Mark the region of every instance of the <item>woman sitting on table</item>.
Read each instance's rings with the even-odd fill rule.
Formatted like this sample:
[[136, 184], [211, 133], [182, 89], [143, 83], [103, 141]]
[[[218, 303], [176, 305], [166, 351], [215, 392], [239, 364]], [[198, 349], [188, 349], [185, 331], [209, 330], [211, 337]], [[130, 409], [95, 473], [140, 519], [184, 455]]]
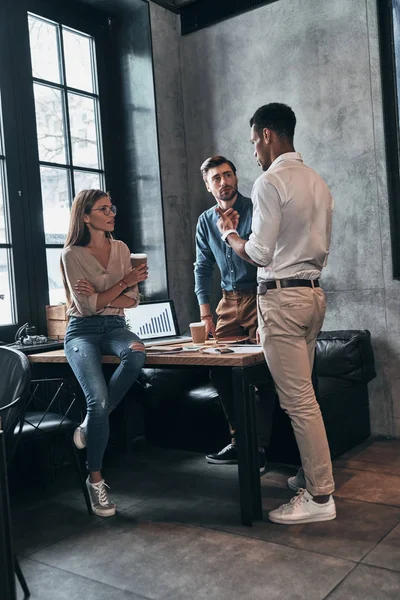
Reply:
[[[61, 268], [67, 299], [69, 321], [64, 342], [66, 357], [85, 395], [87, 406], [87, 417], [74, 433], [74, 443], [80, 449], [87, 447], [87, 466], [89, 473], [86, 484], [90, 495], [93, 512], [98, 516], [107, 517], [115, 514], [117, 506], [108, 499], [107, 486], [101, 474], [102, 462], [109, 435], [109, 413], [114, 410], [136, 380], [145, 361], [145, 349], [138, 336], [127, 329], [123, 309], [137, 306], [139, 302], [138, 282], [148, 278], [147, 264], [131, 269], [129, 248], [122, 242], [112, 239], [116, 210], [109, 195], [100, 190], [89, 189], [80, 191], [75, 198], [71, 210], [69, 229], [61, 259]], [[102, 371], [101, 354], [114, 354], [122, 360], [107, 385]]]

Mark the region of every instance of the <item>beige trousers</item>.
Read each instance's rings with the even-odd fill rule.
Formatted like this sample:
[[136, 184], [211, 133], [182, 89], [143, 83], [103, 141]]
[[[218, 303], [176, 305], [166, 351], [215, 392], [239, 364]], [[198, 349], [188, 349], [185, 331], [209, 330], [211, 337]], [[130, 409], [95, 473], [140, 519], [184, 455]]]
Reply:
[[317, 335], [321, 329], [326, 309], [325, 297], [321, 288], [296, 287], [267, 290], [266, 294], [258, 296], [258, 315], [260, 336], [266, 360], [277, 390], [281, 407], [287, 412], [290, 417], [300, 454], [308, 491], [313, 495], [325, 495], [334, 492], [334, 484], [330, 454], [326, 433], [320, 410], [312, 385], [311, 376]]

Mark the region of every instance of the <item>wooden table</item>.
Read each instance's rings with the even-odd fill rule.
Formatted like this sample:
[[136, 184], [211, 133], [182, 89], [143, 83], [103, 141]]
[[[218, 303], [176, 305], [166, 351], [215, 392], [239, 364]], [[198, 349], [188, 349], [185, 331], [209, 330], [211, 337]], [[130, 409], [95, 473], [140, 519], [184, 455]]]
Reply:
[[[254, 385], [271, 381], [271, 377], [265, 362], [261, 347], [251, 353], [243, 353], [238, 346], [233, 354], [210, 354], [197, 351], [186, 351], [179, 353], [171, 353], [148, 351], [145, 366], [150, 367], [180, 367], [207, 366], [227, 369], [227, 376], [232, 378], [234, 394], [235, 413], [238, 426], [236, 438], [238, 453], [238, 466], [241, 518], [242, 524], [250, 526], [254, 520], [262, 520], [262, 510], [259, 465], [258, 450], [256, 435]], [[68, 363], [63, 350], [56, 350], [47, 352], [28, 355], [29, 361], [34, 365]], [[102, 356], [102, 363], [107, 364], [119, 364], [119, 359], [115, 356]]]

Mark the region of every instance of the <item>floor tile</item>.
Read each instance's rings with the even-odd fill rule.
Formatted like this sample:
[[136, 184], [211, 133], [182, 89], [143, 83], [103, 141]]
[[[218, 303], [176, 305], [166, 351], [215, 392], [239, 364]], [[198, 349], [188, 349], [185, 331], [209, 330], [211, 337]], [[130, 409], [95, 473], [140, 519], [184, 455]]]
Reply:
[[335, 494], [338, 517], [334, 521], [287, 527], [269, 523], [266, 512], [291, 499], [293, 493], [287, 486], [287, 478], [296, 472], [294, 468], [271, 463], [261, 481], [265, 520], [248, 528], [240, 525], [238, 475], [236, 466], [209, 465], [201, 454], [143, 447], [126, 457], [113, 457], [106, 463], [105, 476], [111, 487], [111, 497], [118, 503], [119, 513], [109, 520], [88, 516], [75, 472], [63, 474], [51, 487], [26, 490], [20, 498], [12, 498], [15, 548], [25, 558], [20, 562], [33, 591], [33, 599], [74, 600], [79, 597], [113, 600], [267, 600], [326, 600], [390, 600], [399, 597], [400, 578], [400, 440], [369, 440], [334, 462], [337, 490]]
[[118, 515], [117, 519], [123, 516], [130, 517], [138, 521], [158, 521], [168, 523], [180, 523], [194, 525], [212, 526], [218, 523], [235, 525], [240, 523], [239, 490], [237, 476], [229, 479], [222, 479], [205, 475], [201, 478], [178, 472], [170, 475], [170, 487], [161, 494], [157, 494], [139, 504], [131, 507]]
[[366, 471], [371, 471], [380, 474], [400, 477], [400, 465], [392, 465], [386, 466], [385, 464], [349, 459], [337, 459], [334, 463], [334, 468], [344, 468], [352, 470], [361, 472]]
[[[78, 599], [87, 600], [145, 600], [143, 597], [127, 591], [123, 591], [106, 585], [85, 577], [72, 574], [56, 568], [47, 566], [25, 558], [21, 563], [21, 567], [31, 593], [30, 600], [74, 600]], [[24, 596], [17, 582], [17, 599], [22, 600]]]
[[[127, 511], [108, 527], [91, 530], [36, 553], [32, 558], [49, 565], [59, 567], [82, 576], [89, 576], [97, 581], [157, 600], [226, 600], [230, 598], [249, 598], [257, 600], [306, 597], [310, 600], [322, 600], [346, 575], [354, 567], [352, 562], [260, 541], [195, 527], [154, 522], [136, 523], [134, 519], [130, 520]], [[318, 579], [315, 578], [315, 567], [318, 563]], [[308, 585], [313, 578], [313, 586]]]
[[345, 454], [334, 461], [334, 466], [364, 471], [369, 470], [388, 475], [393, 475], [400, 476], [400, 440], [390, 439], [378, 439], [376, 440], [368, 440], [361, 445]]
[[278, 498], [272, 498], [274, 491], [271, 489], [263, 500], [264, 518], [263, 522], [255, 522], [251, 528], [236, 525], [208, 525], [218, 529], [245, 536], [264, 540], [350, 560], [359, 561], [400, 521], [400, 509], [338, 499], [336, 500], [337, 518], [331, 521], [299, 525], [285, 526], [269, 522], [267, 512], [283, 502]]
[[170, 523], [178, 523], [195, 526], [200, 525], [204, 527], [215, 528], [219, 525], [233, 527], [240, 524], [240, 511], [238, 501], [234, 496], [228, 498], [226, 494], [217, 494], [215, 488], [213, 496], [206, 493], [202, 495], [177, 488], [169, 491], [161, 497], [154, 497], [136, 506], [130, 508], [118, 517], [129, 516], [139, 522], [149, 522], [147, 521]]
[[400, 507], [400, 477], [368, 471], [358, 471], [350, 469], [346, 469], [336, 468], [334, 473], [336, 485], [335, 497], [343, 498], [362, 501], [368, 503], [374, 503]]
[[12, 513], [12, 533], [15, 553], [20, 556], [27, 556], [62, 539], [75, 533], [91, 528], [100, 526], [103, 523], [98, 518], [93, 515], [89, 515], [84, 504], [82, 508], [77, 508], [63, 504], [59, 502], [49, 502], [38, 507], [22, 510]]
[[80, 483], [77, 475], [75, 469], [71, 470], [68, 466], [66, 469], [61, 469], [56, 474], [54, 482], [50, 483], [36, 482], [36, 485], [26, 485], [22, 488], [18, 489], [10, 489], [10, 504], [13, 510], [39, 507], [44, 504], [56, 499], [61, 493], [70, 492], [74, 496], [84, 501], [83, 494], [80, 487]]
[[391, 466], [400, 466], [400, 440], [392, 439], [370, 439], [359, 446], [351, 450], [342, 456], [339, 460], [352, 460], [381, 464], [388, 467]]
[[400, 571], [400, 523], [378, 544], [376, 548], [369, 553], [364, 559], [363, 562], [367, 564], [390, 569]]
[[329, 596], [329, 600], [398, 600], [400, 587], [400, 573], [365, 565], [358, 565]]
[[203, 454], [145, 446], [124, 457], [116, 457], [108, 462], [107, 467], [114, 472], [115, 471], [128, 469], [132, 471], [141, 472], [151, 471], [172, 472], [201, 473], [209, 467]]
[[171, 487], [172, 474], [158, 473], [151, 470], [142, 475], [122, 470], [118, 472], [112, 470], [107, 478], [107, 482], [110, 487], [109, 496], [116, 505], [118, 510], [122, 511], [143, 501], [155, 495], [163, 495], [167, 489]]

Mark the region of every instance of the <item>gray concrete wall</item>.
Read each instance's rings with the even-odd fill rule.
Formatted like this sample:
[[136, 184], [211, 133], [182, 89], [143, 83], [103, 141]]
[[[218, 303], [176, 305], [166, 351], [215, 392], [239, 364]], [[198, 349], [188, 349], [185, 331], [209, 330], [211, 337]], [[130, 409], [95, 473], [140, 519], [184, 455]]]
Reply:
[[[372, 333], [379, 377], [370, 384], [372, 429], [375, 434], [400, 435], [400, 317], [399, 282], [392, 281], [388, 208], [386, 182], [376, 12], [376, 0], [280, 0], [280, 1], [229, 20], [180, 39], [180, 50], [188, 183], [190, 194], [190, 222], [187, 232], [193, 234], [198, 214], [212, 204], [198, 173], [198, 167], [205, 157], [214, 153], [225, 154], [237, 164], [241, 193], [249, 194], [254, 180], [259, 174], [249, 141], [249, 119], [259, 105], [273, 101], [287, 102], [296, 112], [298, 123], [295, 144], [306, 162], [323, 176], [332, 190], [336, 204], [330, 261], [322, 279], [328, 298], [328, 309], [324, 329], [369, 329]], [[171, 54], [163, 52], [156, 70], [171, 69]], [[161, 169], [171, 173], [175, 168], [173, 156], [168, 155]], [[160, 113], [159, 127], [165, 127]], [[167, 16], [164, 10], [161, 19], [166, 22]]]
[[194, 259], [190, 213], [190, 200], [187, 176], [187, 163], [185, 143], [180, 55], [180, 17], [152, 3], [150, 8], [157, 115], [162, 187], [169, 293], [175, 304], [181, 331], [185, 331], [190, 321], [198, 318], [195, 298], [193, 294], [193, 265]]

